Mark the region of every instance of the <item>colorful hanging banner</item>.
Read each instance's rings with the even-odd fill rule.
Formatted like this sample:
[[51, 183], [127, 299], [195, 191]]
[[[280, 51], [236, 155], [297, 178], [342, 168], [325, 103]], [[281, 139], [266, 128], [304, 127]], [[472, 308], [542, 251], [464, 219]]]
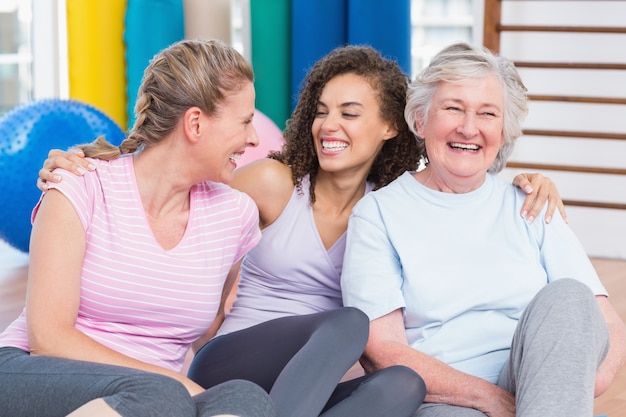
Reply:
[[252, 65], [255, 73], [256, 107], [271, 119], [281, 130], [285, 128], [285, 124], [290, 115], [291, 76], [290, 72], [291, 12], [291, 0], [250, 0]]
[[69, 94], [70, 98], [90, 104], [106, 114], [123, 127], [127, 126], [126, 107], [126, 82], [123, 35], [124, 31], [124, 15], [126, 8], [126, 0], [66, 0], [66, 13], [67, 21]]
[[[173, 43], [184, 39], [184, 23], [183, 0], [128, 0], [125, 19], [125, 27], [124, 40], [126, 44], [126, 51], [127, 103], [128, 127], [132, 127], [135, 119], [134, 108], [138, 89], [141, 83], [144, 71], [155, 54]], [[98, 1], [104, 4], [109, 2]]]

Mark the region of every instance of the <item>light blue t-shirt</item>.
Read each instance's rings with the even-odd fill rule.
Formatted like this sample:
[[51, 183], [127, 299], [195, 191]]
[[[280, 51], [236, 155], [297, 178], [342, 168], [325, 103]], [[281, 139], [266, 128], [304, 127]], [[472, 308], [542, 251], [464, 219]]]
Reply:
[[534, 295], [550, 281], [567, 277], [576, 279], [588, 285], [595, 294], [607, 294], [583, 248], [571, 230], [557, 213], [548, 226], [540, 219], [529, 225], [519, 214], [526, 195], [523, 191], [489, 174], [480, 189], [463, 194], [437, 192], [424, 186], [407, 172], [389, 185], [364, 197], [354, 209], [349, 223], [342, 281], [343, 304], [360, 308], [373, 320], [400, 308], [404, 308], [404, 322], [409, 345], [462, 371], [495, 382], [508, 356], [513, 333], [521, 314]]

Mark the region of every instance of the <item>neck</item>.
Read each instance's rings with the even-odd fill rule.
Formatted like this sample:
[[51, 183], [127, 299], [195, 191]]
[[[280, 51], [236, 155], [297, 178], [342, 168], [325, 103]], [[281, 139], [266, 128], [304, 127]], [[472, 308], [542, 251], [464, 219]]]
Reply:
[[341, 177], [323, 172], [319, 172], [316, 178], [315, 192], [316, 198], [316, 205], [319, 203], [338, 213], [346, 212], [350, 213], [355, 204], [363, 197], [366, 187], [366, 177], [357, 175]]
[[445, 177], [438, 175], [435, 169], [429, 166], [425, 168], [425, 169], [414, 174], [414, 178], [426, 187], [440, 192], [458, 194], [468, 193], [477, 189], [485, 182], [486, 175], [481, 176], [480, 178], [456, 177]]
[[162, 218], [189, 210], [189, 192], [194, 183], [188, 179], [184, 167], [177, 163], [181, 159], [173, 150], [159, 144], [134, 155], [133, 160], [137, 184], [143, 205], [148, 215], [154, 218]]

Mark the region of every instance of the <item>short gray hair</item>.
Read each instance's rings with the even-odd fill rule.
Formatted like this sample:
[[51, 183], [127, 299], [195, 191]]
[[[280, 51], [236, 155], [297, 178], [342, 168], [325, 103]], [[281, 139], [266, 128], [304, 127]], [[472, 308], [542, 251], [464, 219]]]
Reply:
[[441, 82], [461, 82], [474, 79], [479, 79], [489, 75], [494, 75], [502, 84], [504, 91], [504, 105], [503, 126], [504, 144], [500, 149], [493, 164], [488, 172], [496, 173], [502, 170], [513, 149], [515, 140], [522, 135], [521, 123], [528, 111], [526, 89], [517, 70], [512, 62], [507, 58], [494, 54], [485, 48], [474, 47], [464, 43], [457, 43], [447, 47], [437, 54], [430, 63], [416, 78], [409, 86], [407, 94], [407, 104], [405, 110], [405, 118], [409, 127], [417, 137], [418, 141], [422, 141], [417, 132], [417, 121], [422, 124], [426, 122], [435, 92]]

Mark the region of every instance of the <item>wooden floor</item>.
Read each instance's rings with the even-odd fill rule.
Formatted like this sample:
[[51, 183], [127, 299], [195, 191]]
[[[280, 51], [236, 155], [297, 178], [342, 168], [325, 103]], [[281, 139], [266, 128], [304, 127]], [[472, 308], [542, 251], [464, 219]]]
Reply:
[[[5, 243], [0, 241], [0, 330], [2, 330], [19, 314], [24, 298], [27, 268], [27, 256], [16, 252], [7, 247]], [[591, 259], [609, 293], [611, 302], [624, 321], [626, 322], [626, 260]], [[594, 412], [595, 416], [604, 415], [611, 417], [626, 417], [626, 366], [620, 373], [608, 391], [596, 400]], [[354, 376], [361, 370], [355, 368], [351, 372]]]

